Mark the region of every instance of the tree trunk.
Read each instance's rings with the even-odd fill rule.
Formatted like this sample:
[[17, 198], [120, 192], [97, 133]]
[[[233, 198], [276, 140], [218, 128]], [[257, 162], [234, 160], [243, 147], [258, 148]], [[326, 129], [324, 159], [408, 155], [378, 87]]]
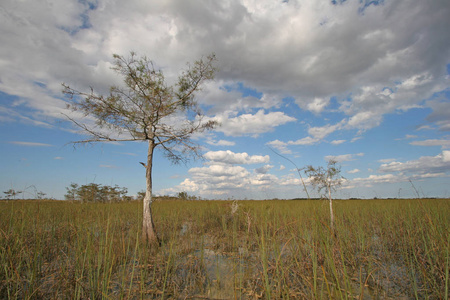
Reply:
[[328, 188], [329, 196], [330, 215], [330, 225], [332, 233], [334, 233], [334, 218], [332, 202], [331, 193], [331, 187], [329, 184]]
[[147, 163], [146, 168], [146, 192], [143, 203], [143, 226], [142, 237], [143, 241], [149, 244], [158, 244], [159, 242], [155, 229], [153, 221], [151, 208], [152, 202], [152, 169], [153, 151], [155, 146], [153, 140], [149, 140], [148, 151]]

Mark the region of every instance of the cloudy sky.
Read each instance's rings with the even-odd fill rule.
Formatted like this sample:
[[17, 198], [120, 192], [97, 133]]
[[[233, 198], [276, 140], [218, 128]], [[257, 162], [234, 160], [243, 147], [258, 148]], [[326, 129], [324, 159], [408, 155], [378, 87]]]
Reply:
[[336, 196], [367, 198], [379, 197], [450, 196], [450, 2], [446, 0], [325, 1], [309, 0], [227, 0], [223, 1], [189, 0], [145, 1], [141, 0], [3, 0], [0, 4], [0, 188], [2, 192], [11, 188], [26, 191], [26, 199], [39, 191], [61, 200], [69, 183], [87, 184], [92, 182], [127, 187], [131, 195], [145, 188], [145, 172], [139, 162], [146, 159], [146, 143], [100, 144], [74, 148], [69, 142], [84, 139], [65, 118], [65, 99], [61, 91], [63, 82], [81, 90], [107, 91], [109, 85], [121, 85], [121, 79], [111, 70], [113, 53], [127, 56], [131, 50], [150, 58], [166, 75], [169, 81], [182, 71], [187, 63], [214, 52], [218, 59], [219, 71], [214, 81], [207, 84], [197, 98], [207, 117], [217, 119], [223, 126], [196, 138], [203, 147], [204, 159], [174, 166], [157, 151], [154, 163], [154, 187], [156, 194], [172, 194], [182, 191], [208, 198], [260, 199], [305, 197], [296, 168], [324, 165], [331, 157], [339, 161], [346, 181]]

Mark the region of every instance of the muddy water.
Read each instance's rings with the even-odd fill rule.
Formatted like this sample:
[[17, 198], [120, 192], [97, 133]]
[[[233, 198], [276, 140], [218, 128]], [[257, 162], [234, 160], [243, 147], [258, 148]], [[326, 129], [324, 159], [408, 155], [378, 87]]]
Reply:
[[[243, 247], [239, 247], [237, 252], [229, 253], [225, 253], [219, 250], [216, 250], [217, 246], [213, 238], [204, 234], [202, 248], [191, 253], [190, 257], [201, 263], [207, 285], [204, 290], [208, 291], [205, 296], [212, 299], [233, 299], [237, 297], [247, 299], [250, 295], [251, 291], [241, 289], [245, 286], [249, 286], [243, 281], [254, 279], [261, 275], [257, 265], [260, 261], [259, 253], [252, 252]], [[368, 269], [361, 267], [359, 271], [352, 276], [351, 287], [354, 296], [360, 299], [370, 300], [373, 299], [412, 299], [408, 295], [408, 291], [411, 284], [406, 266], [387, 258], [380, 240], [377, 236], [373, 236], [372, 241], [372, 255], [375, 266]], [[295, 255], [298, 251], [299, 244], [293, 245], [287, 243], [280, 245], [280, 251], [276, 256], [283, 257]], [[190, 229], [190, 224], [185, 223], [180, 230], [180, 235], [185, 235]], [[307, 248], [307, 252], [311, 251], [307, 242], [302, 246]], [[306, 236], [306, 241], [310, 238]]]

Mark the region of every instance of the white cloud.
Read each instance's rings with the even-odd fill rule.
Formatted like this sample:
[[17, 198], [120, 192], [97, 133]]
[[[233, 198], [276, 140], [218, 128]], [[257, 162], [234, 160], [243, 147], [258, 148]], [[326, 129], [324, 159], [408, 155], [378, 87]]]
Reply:
[[[317, 114], [323, 112], [326, 107], [329, 104], [330, 100], [325, 98], [319, 98], [317, 97], [312, 100], [313, 101], [308, 101], [305, 108], [306, 109], [312, 112]], [[300, 104], [301, 105], [302, 105], [301, 101]]]
[[345, 122], [345, 120], [333, 125], [328, 125], [330, 124], [320, 127], [312, 127], [308, 129], [308, 132], [314, 139], [321, 140], [337, 130], [341, 129], [343, 125]]
[[349, 181], [349, 184], [357, 186], [364, 186], [368, 187], [372, 186], [376, 184], [389, 183], [401, 182], [406, 181], [406, 178], [403, 176], [391, 174], [385, 174], [383, 175], [371, 175], [365, 178], [356, 178]]
[[265, 174], [259, 173], [255, 176], [250, 178], [249, 180], [249, 184], [255, 186], [261, 186], [265, 185], [268, 186], [273, 184], [273, 183], [278, 181], [278, 179], [275, 175], [269, 174]]
[[198, 193], [204, 195], [218, 195], [226, 193], [232, 190], [243, 188], [249, 183], [249, 178], [251, 177], [251, 173], [241, 166], [237, 166], [218, 164], [214, 164], [207, 167], [196, 167], [189, 170], [191, 177], [184, 180], [179, 186], [174, 188], [171, 192], [178, 191], [182, 191], [184, 190]]
[[360, 170], [356, 168], [347, 172], [350, 174], [353, 174], [361, 172], [360, 171]]
[[320, 140], [321, 139], [310, 137], [309, 136], [295, 141], [289, 141], [285, 144], [288, 145], [312, 145], [318, 143]]
[[356, 159], [356, 157], [360, 157], [364, 156], [364, 153], [359, 153], [355, 154], [347, 154], [334, 156], [330, 155], [329, 156], [325, 156], [325, 160], [328, 161], [332, 159], [338, 162], [352, 161]]
[[330, 143], [334, 145], [338, 145], [346, 142], [346, 140], [334, 140], [330, 142]]
[[434, 111], [428, 116], [426, 117], [427, 121], [435, 123], [439, 128], [442, 131], [450, 131], [450, 103], [445, 98], [444, 100], [439, 101], [437, 100], [427, 102], [428, 106]]
[[54, 145], [44, 143], [32, 142], [16, 141], [12, 141], [8, 143], [21, 146], [32, 147], [51, 147]]
[[232, 141], [222, 140], [217, 141], [210, 139], [209, 139], [205, 142], [208, 144], [214, 146], [234, 146], [236, 143]]
[[[432, 109], [422, 129], [450, 131], [450, 106], [444, 93], [437, 97], [436, 93], [448, 90], [450, 79], [445, 69], [449, 61], [450, 37], [450, 7], [446, 1], [380, 1], [379, 5], [373, 5], [373, 1], [337, 1], [342, 3], [333, 6], [332, 1], [298, 0], [285, 1], [257, 0], [208, 1], [201, 4], [183, 0], [162, 1], [120, 0], [81, 1], [69, 0], [52, 1], [4, 0], [0, 12], [0, 91], [13, 100], [0, 104], [0, 122], [14, 122], [47, 128], [68, 130], [58, 124], [66, 105], [61, 99], [61, 81], [77, 89], [88, 90], [91, 85], [99, 93], [107, 93], [110, 85], [120, 85], [123, 80], [110, 69], [113, 53], [125, 55], [132, 50], [151, 59], [164, 71], [169, 83], [175, 82], [176, 76], [186, 63], [212, 52], [217, 54], [219, 71], [214, 82], [209, 82], [197, 98], [210, 119], [214, 118], [223, 123], [216, 131], [229, 137], [261, 135], [298, 120], [310, 127], [306, 136], [294, 131], [266, 143], [284, 154], [290, 154], [292, 146], [316, 145], [330, 137], [331, 145], [339, 145], [346, 140], [336, 140], [333, 134], [343, 130], [358, 131], [357, 137], [344, 137], [350, 142], [360, 139], [365, 131], [380, 125], [388, 113], [398, 117], [411, 108]], [[416, 165], [424, 166], [421, 176], [445, 173], [448, 154], [442, 151], [441, 158], [429, 157], [428, 161], [440, 166], [428, 172], [425, 158], [382, 167], [414, 170]], [[186, 188], [212, 191], [209, 179], [204, 179], [200, 174], [214, 172], [211, 164], [206, 170], [198, 169], [183, 183]], [[253, 182], [269, 182], [268, 177], [257, 177], [246, 170], [234, 175], [237, 181], [226, 182], [230, 187]], [[433, 138], [421, 141], [412, 141], [411, 145], [450, 147], [446, 138]], [[323, 125], [323, 121], [299, 111], [298, 107], [314, 114], [333, 115], [334, 124]], [[214, 146], [236, 146], [232, 138], [219, 140], [210, 139], [207, 143]], [[236, 166], [231, 169], [223, 169], [225, 179], [229, 179]], [[215, 168], [219, 168], [219, 161], [213, 161]]]
[[272, 165], [266, 165], [259, 168], [256, 168], [255, 171], [257, 174], [267, 174], [270, 170], [271, 169], [275, 166]]
[[253, 155], [251, 156], [244, 152], [242, 153], [235, 153], [229, 150], [224, 151], [210, 151], [204, 154], [204, 158], [205, 158], [213, 162], [217, 162], [229, 164], [252, 164], [265, 163], [269, 162], [270, 158], [268, 155], [263, 156], [257, 155]]
[[382, 159], [378, 160], [378, 162], [383, 163], [389, 163], [394, 161], [397, 159], [392, 158], [388, 158], [386, 159]]
[[[79, 89], [92, 87], [105, 92], [110, 84], [120, 83], [120, 79], [110, 70], [112, 53], [127, 54], [131, 49], [152, 59], [163, 69], [170, 80], [186, 63], [215, 50], [220, 63], [216, 82], [205, 87], [200, 103], [212, 105], [211, 114], [220, 116], [225, 111], [248, 112], [256, 108], [268, 109], [279, 106], [285, 96], [292, 96], [299, 106], [318, 114], [329, 108], [330, 98], [335, 96], [348, 118], [347, 128], [369, 129], [380, 124], [385, 114], [410, 107], [418, 107], [417, 103], [448, 87], [448, 80], [442, 73], [442, 67], [448, 63], [449, 35], [449, 6], [444, 3], [432, 4], [425, 1], [385, 2], [377, 6], [356, 2], [333, 5], [330, 1], [324, 3], [312, 0], [283, 2], [261, 1], [233, 1], [193, 5], [189, 2], [176, 0], [162, 3], [144, 3], [138, 0], [86, 2], [62, 1], [37, 5], [32, 1], [17, 2], [8, 0], [3, 3], [0, 42], [4, 46], [0, 51], [3, 72], [0, 90], [11, 95], [19, 96], [24, 102], [20, 105], [41, 112], [31, 117], [41, 122], [47, 118], [59, 118], [64, 105], [60, 100], [60, 83], [64, 81]], [[251, 115], [245, 114], [232, 118], [222, 116], [223, 121], [231, 120], [222, 130], [229, 135], [260, 134], [271, 129], [267, 124], [279, 125], [289, 121], [285, 116], [270, 115], [261, 130], [251, 124], [260, 123]], [[445, 131], [448, 127], [448, 105], [444, 102], [429, 102], [434, 112], [428, 117]], [[261, 95], [257, 97], [244, 93], [242, 86], [258, 91]]]
[[363, 130], [372, 128], [377, 126], [381, 123], [382, 119], [382, 114], [374, 112], [375, 111], [363, 111], [355, 114], [348, 120], [347, 127], [348, 128], [353, 129], [351, 128], [361, 129]]
[[291, 150], [287, 149], [287, 143], [280, 141], [277, 139], [278, 140], [271, 141], [266, 144], [267, 145], [268, 145], [275, 148], [283, 154], [291, 154], [292, 152]]
[[[337, 130], [341, 129], [345, 123], [346, 119], [336, 124], [332, 125], [329, 124], [324, 126], [310, 127], [308, 130], [308, 134], [311, 135], [306, 137], [293, 141], [295, 140], [284, 142], [277, 140], [271, 141], [266, 144], [274, 147], [284, 154], [289, 154], [293, 153], [286, 146], [293, 145], [313, 145], [319, 143], [329, 135]], [[342, 143], [340, 141], [334, 144]]]
[[387, 173], [394, 172], [406, 172], [411, 173], [417, 175], [429, 173], [441, 173], [450, 172], [450, 168], [449, 151], [444, 151], [440, 154], [435, 156], [423, 156], [416, 160], [412, 160], [405, 162], [400, 162], [396, 161], [380, 165], [379, 171]]
[[442, 153], [442, 157], [444, 162], [450, 162], [450, 151], [443, 151]]
[[214, 119], [222, 125], [215, 130], [223, 133], [228, 136], [258, 135], [263, 133], [272, 131], [276, 127], [286, 123], [295, 121], [297, 119], [286, 115], [282, 112], [272, 112], [264, 113], [264, 110], [260, 110], [255, 114], [242, 114], [238, 116], [234, 116], [230, 112], [226, 112], [215, 117]]
[[220, 80], [216, 80], [207, 83], [200, 93], [198, 98], [201, 104], [209, 105], [208, 114], [219, 114], [225, 111], [233, 111], [231, 112], [243, 111], [248, 112], [255, 108], [259, 108], [268, 109], [279, 106], [282, 100], [278, 95], [272, 95], [267, 92], [258, 97], [250, 95], [244, 95], [247, 91], [246, 89], [252, 90], [239, 83]]
[[415, 141], [414, 141], [410, 143], [411, 145], [422, 146], [440, 146], [444, 148], [446, 148], [450, 147], [450, 140], [448, 139], [427, 139], [429, 140]]
[[298, 186], [303, 184], [299, 178], [290, 177], [288, 178], [284, 178], [280, 180], [279, 184], [283, 186]]

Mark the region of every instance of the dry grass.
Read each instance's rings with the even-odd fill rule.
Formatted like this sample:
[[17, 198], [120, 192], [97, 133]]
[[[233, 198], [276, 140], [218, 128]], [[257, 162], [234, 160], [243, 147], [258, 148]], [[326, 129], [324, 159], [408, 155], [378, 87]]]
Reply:
[[0, 299], [126, 299], [130, 298], [159, 299], [169, 298], [182, 299], [330, 299], [412, 299], [416, 298], [449, 299], [449, 253], [450, 201], [445, 199], [419, 200], [357, 200], [335, 201], [335, 236], [330, 233], [327, 205], [322, 201], [239, 201], [237, 206], [230, 201], [159, 201], [154, 203], [155, 224], [163, 244], [159, 249], [149, 249], [139, 241], [141, 224], [141, 202], [112, 204], [78, 204], [53, 201], [0, 201]]

